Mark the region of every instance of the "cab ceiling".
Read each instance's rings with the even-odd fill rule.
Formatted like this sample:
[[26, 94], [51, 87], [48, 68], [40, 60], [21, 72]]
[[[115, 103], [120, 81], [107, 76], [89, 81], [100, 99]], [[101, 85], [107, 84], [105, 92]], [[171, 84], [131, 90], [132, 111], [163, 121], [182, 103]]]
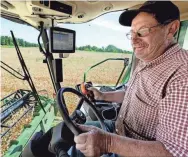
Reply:
[[[54, 20], [54, 24], [59, 23], [82, 23], [90, 21], [104, 14], [109, 12], [130, 9], [134, 9], [139, 7], [145, 1], [47, 1], [49, 0], [35, 1], [26, 0], [18, 1], [5, 1], [1, 0], [1, 16], [7, 19], [15, 21], [20, 21], [25, 22], [35, 27], [39, 26], [40, 21], [43, 21], [45, 27], [50, 27], [52, 23], [52, 19]], [[173, 1], [180, 9], [181, 16], [181, 20], [188, 20], [188, 1]]]

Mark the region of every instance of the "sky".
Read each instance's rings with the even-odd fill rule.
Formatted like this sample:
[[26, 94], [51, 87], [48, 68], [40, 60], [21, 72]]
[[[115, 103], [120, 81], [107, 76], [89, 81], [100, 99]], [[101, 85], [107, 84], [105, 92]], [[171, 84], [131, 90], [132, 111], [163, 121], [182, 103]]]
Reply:
[[[121, 13], [119, 10], [119, 12], [115, 12], [106, 14], [99, 17], [87, 23], [81, 24], [60, 24], [56, 26], [71, 29], [76, 31], [76, 47], [88, 45], [100, 47], [104, 46], [105, 47], [111, 44], [121, 49], [131, 51], [132, 49], [131, 45], [130, 40], [126, 39], [126, 33], [129, 32], [130, 28], [121, 26], [118, 21]], [[21, 38], [29, 42], [36, 43], [37, 43], [37, 40], [39, 33], [37, 30], [29, 26], [25, 25], [18, 24], [2, 18], [0, 18], [1, 24], [1, 35], [4, 36], [11, 36], [10, 31], [11, 30], [13, 31], [16, 38]]]

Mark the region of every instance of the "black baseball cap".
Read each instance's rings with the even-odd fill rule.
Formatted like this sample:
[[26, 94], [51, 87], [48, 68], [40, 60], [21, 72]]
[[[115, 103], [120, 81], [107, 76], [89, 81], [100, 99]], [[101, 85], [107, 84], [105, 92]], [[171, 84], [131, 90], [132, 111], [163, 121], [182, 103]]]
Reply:
[[178, 8], [175, 4], [170, 1], [147, 1], [138, 9], [132, 10], [128, 10], [122, 13], [119, 18], [119, 23], [124, 26], [131, 26], [132, 20], [136, 17], [138, 13], [143, 12], [145, 12], [153, 14], [158, 22], [162, 24], [168, 23], [173, 21], [176, 20], [180, 20], [180, 13]]

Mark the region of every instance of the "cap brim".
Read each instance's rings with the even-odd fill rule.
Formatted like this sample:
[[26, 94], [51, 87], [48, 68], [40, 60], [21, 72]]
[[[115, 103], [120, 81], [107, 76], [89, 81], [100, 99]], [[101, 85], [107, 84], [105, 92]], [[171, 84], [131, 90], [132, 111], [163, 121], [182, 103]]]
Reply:
[[119, 19], [119, 23], [124, 26], [131, 26], [132, 21], [140, 11], [141, 10], [129, 10], [124, 12], [120, 15]]

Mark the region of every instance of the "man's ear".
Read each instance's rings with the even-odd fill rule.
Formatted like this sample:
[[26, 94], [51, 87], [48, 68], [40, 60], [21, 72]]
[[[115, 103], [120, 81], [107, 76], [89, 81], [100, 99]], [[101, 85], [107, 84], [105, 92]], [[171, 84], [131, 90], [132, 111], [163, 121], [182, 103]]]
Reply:
[[180, 26], [180, 21], [178, 20], [176, 20], [174, 21], [169, 24], [168, 25], [168, 39], [169, 39], [173, 38], [175, 34], [178, 30]]

